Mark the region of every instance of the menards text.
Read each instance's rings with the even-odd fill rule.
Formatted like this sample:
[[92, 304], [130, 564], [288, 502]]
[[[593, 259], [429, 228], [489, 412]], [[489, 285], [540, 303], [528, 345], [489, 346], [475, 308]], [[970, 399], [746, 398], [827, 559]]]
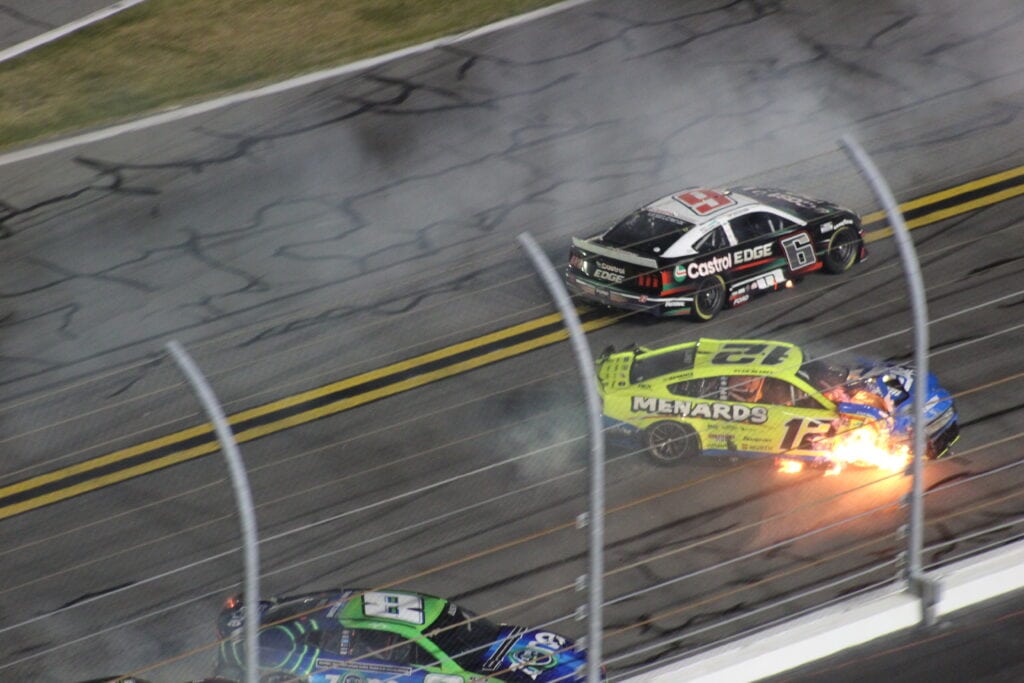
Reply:
[[631, 411], [687, 418], [698, 418], [736, 422], [748, 422], [752, 424], [764, 424], [768, 418], [768, 411], [766, 407], [712, 402], [696, 402], [673, 399], [664, 399], [636, 396], [632, 396]]

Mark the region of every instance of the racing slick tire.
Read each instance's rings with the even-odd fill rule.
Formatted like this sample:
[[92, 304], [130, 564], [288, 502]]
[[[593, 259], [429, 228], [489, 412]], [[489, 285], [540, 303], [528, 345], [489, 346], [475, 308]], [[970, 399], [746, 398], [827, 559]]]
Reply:
[[848, 270], [856, 261], [861, 248], [861, 239], [856, 233], [852, 226], [843, 226], [834, 232], [829, 239], [823, 258], [823, 266], [826, 271], [833, 274], [840, 274]]
[[724, 279], [718, 274], [701, 280], [698, 284], [694, 295], [691, 313], [692, 318], [700, 322], [708, 322], [723, 309], [726, 301], [726, 287]]
[[647, 428], [644, 435], [649, 455], [657, 464], [671, 466], [700, 456], [702, 452], [701, 438], [694, 428], [684, 423], [669, 421], [659, 421]]

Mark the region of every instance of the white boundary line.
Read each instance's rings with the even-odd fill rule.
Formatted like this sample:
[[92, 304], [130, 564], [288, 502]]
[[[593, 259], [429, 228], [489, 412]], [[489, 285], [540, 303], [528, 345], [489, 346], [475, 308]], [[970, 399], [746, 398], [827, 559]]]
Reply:
[[[559, 3], [500, 21], [463, 33], [444, 37], [428, 42], [341, 66], [308, 74], [253, 90], [235, 93], [197, 104], [173, 109], [125, 123], [7, 153], [0, 156], [0, 166], [8, 165], [82, 145], [96, 142], [180, 120], [230, 106], [371, 68], [395, 60], [457, 43], [526, 23], [588, 3], [593, 0], [566, 0]], [[136, 4], [146, 0], [126, 0]]]
[[[878, 589], [867, 594], [842, 601], [688, 658], [667, 664], [642, 674], [624, 679], [625, 683], [747, 683], [778, 674], [851, 648], [920, 625], [921, 607], [919, 600], [899, 584]], [[926, 572], [928, 578], [936, 582], [938, 589], [936, 616], [943, 616], [1024, 589], [1024, 541], [1017, 542]]]
[[54, 41], [99, 21], [142, 3], [147, 0], [121, 0], [111, 5], [71, 22], [34, 37], [4, 50], [0, 51], [0, 63], [7, 61], [38, 47]]

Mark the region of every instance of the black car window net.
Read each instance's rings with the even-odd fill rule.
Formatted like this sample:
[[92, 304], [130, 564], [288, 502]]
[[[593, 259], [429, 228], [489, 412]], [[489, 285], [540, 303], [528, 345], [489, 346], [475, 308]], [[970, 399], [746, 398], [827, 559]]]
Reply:
[[622, 248], [646, 255], [659, 255], [670, 247], [683, 235], [693, 227], [691, 223], [646, 210], [638, 210], [624, 218], [603, 235], [602, 240], [605, 244]]
[[705, 253], [728, 247], [729, 246], [724, 229], [720, 227], [717, 227], [698, 242], [695, 246], [696, 253]]
[[762, 213], [752, 213], [746, 215], [737, 217], [730, 220], [730, 225], [737, 240], [740, 244], [771, 234], [773, 229], [768, 220], [768, 214]]

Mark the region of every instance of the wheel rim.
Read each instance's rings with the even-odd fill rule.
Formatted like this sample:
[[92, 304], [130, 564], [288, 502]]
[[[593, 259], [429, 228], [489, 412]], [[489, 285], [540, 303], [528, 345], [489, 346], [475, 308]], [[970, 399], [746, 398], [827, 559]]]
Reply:
[[716, 281], [711, 281], [700, 288], [696, 298], [698, 310], [703, 314], [714, 313], [720, 306], [723, 299], [723, 292]]
[[846, 267], [850, 265], [854, 256], [854, 241], [852, 237], [848, 232], [845, 231], [837, 236], [832, 249], [836, 261]]
[[691, 441], [693, 436], [678, 426], [668, 424], [655, 426], [652, 430], [650, 437], [651, 452], [657, 458], [664, 461], [674, 461], [686, 457], [691, 449]]

